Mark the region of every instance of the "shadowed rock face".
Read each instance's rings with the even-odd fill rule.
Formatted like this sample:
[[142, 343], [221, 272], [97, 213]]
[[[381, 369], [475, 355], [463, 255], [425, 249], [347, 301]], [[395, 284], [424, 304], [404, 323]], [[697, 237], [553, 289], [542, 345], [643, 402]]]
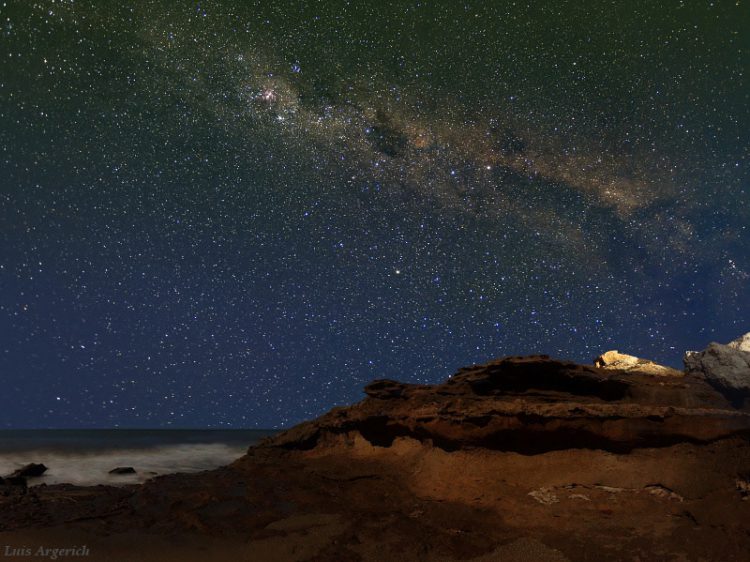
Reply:
[[750, 397], [750, 332], [726, 345], [713, 342], [702, 352], [687, 352], [684, 359], [685, 371], [693, 376], [702, 377], [723, 394], [737, 407], [741, 407]]
[[365, 387], [365, 399], [349, 407], [339, 408], [264, 441], [228, 467], [199, 474], [160, 476], [139, 486], [81, 488], [65, 485], [29, 488], [28, 492], [0, 494], [0, 538], [3, 544], [86, 544], [92, 550], [88, 560], [192, 561], [242, 559], [285, 561], [519, 561], [746, 560], [750, 547], [750, 413], [735, 408], [701, 376], [660, 376], [634, 370], [604, 369], [536, 356], [510, 357], [462, 369], [440, 385], [416, 385], [381, 379]]
[[368, 398], [349, 408], [335, 410], [317, 420], [303, 424], [268, 441], [265, 445], [302, 450], [313, 448], [329, 436], [356, 431], [374, 446], [389, 447], [397, 437], [408, 437], [449, 451], [477, 448], [533, 454], [572, 448], [595, 449], [624, 453], [636, 448], [663, 447], [685, 442], [706, 443], [724, 438], [750, 435], [750, 415], [735, 410], [724, 397], [698, 377], [658, 377], [632, 371], [604, 370], [536, 356], [506, 358], [484, 365], [465, 368], [442, 384], [430, 386], [405, 384], [390, 380], [376, 381], [364, 388]]

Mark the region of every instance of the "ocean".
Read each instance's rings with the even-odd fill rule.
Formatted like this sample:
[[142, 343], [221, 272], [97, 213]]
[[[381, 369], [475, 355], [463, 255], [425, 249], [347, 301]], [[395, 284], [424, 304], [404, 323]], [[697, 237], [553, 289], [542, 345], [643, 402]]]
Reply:
[[[213, 469], [230, 463], [244, 454], [248, 447], [277, 432], [273, 430], [159, 430], [108, 429], [104, 430], [0, 430], [0, 476], [4, 476], [29, 463], [42, 463], [49, 468], [41, 477], [28, 479], [28, 485], [66, 483], [81, 485], [122, 485], [142, 482], [157, 475], [179, 472], [196, 472]], [[108, 472], [117, 467], [133, 467], [136, 474], [114, 475]]]

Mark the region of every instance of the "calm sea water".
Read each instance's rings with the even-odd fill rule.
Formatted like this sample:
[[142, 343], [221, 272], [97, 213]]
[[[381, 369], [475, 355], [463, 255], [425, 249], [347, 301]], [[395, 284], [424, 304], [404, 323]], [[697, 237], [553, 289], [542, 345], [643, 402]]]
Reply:
[[[216, 468], [230, 463], [243, 455], [249, 446], [276, 432], [271, 430], [117, 430], [0, 430], [0, 476], [4, 476], [31, 462], [44, 464], [49, 468], [42, 477], [29, 479], [29, 485], [41, 484], [68, 483], [83, 485], [107, 484], [114, 485], [141, 482], [157, 475], [179, 472], [196, 472]], [[125, 475], [110, 475], [109, 471], [116, 467], [133, 467], [137, 474]]]

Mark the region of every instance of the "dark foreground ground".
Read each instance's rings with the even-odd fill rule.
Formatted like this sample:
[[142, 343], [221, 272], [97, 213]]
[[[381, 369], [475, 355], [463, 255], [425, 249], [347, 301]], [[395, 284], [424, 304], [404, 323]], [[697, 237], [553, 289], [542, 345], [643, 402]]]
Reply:
[[536, 357], [505, 359], [464, 369], [441, 385], [419, 386], [381, 380], [366, 387], [367, 399], [350, 407], [339, 409], [271, 438], [228, 467], [200, 474], [160, 476], [140, 486], [79, 488], [65, 485], [33, 487], [26, 491], [6, 485], [0, 499], [0, 559], [33, 561], [38, 548], [88, 547], [87, 556], [68, 555], [67, 560], [160, 561], [250, 560], [255, 561], [497, 561], [647, 561], [750, 561], [750, 414], [742, 404], [734, 406], [699, 377], [606, 370]]

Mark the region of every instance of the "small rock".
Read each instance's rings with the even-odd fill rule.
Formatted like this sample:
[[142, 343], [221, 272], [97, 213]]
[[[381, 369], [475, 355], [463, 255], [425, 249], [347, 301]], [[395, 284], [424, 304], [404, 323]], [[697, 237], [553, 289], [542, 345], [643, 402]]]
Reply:
[[13, 477], [22, 477], [24, 478], [41, 476], [48, 468], [43, 464], [31, 463], [15, 471], [10, 475]]
[[750, 500], [750, 481], [745, 480], [740, 478], [736, 479], [736, 486], [738, 490], [739, 490], [743, 500]]
[[654, 485], [646, 486], [646, 490], [651, 494], [657, 497], [674, 500], [679, 502], [683, 502], [684, 498], [670, 489], [658, 484]]
[[364, 392], [369, 396], [373, 398], [383, 399], [402, 398], [407, 385], [399, 382], [388, 379], [379, 379], [381, 380], [376, 380], [369, 384], [364, 388]]
[[602, 485], [595, 485], [595, 487], [609, 493], [620, 493], [625, 491], [625, 489], [620, 487], [614, 487]]
[[6, 496], [12, 494], [19, 492], [23, 494], [27, 492], [27, 482], [25, 478], [16, 476], [10, 476], [3, 479], [2, 494]]
[[15, 486], [26, 487], [27, 483], [26, 478], [18, 476], [8, 476], [4, 480], [5, 485], [11, 486]]
[[689, 351], [685, 354], [684, 361], [686, 373], [702, 377], [723, 394], [737, 407], [741, 407], [744, 400], [750, 396], [750, 332], [726, 345], [714, 342], [710, 343], [705, 350], [698, 352]]
[[552, 488], [544, 487], [528, 493], [528, 495], [535, 499], [538, 502], [544, 505], [551, 505], [560, 502], [558, 498], [554, 493]]
[[136, 470], [132, 467], [118, 467], [109, 471], [109, 474], [125, 475], [126, 474], [135, 474]]

